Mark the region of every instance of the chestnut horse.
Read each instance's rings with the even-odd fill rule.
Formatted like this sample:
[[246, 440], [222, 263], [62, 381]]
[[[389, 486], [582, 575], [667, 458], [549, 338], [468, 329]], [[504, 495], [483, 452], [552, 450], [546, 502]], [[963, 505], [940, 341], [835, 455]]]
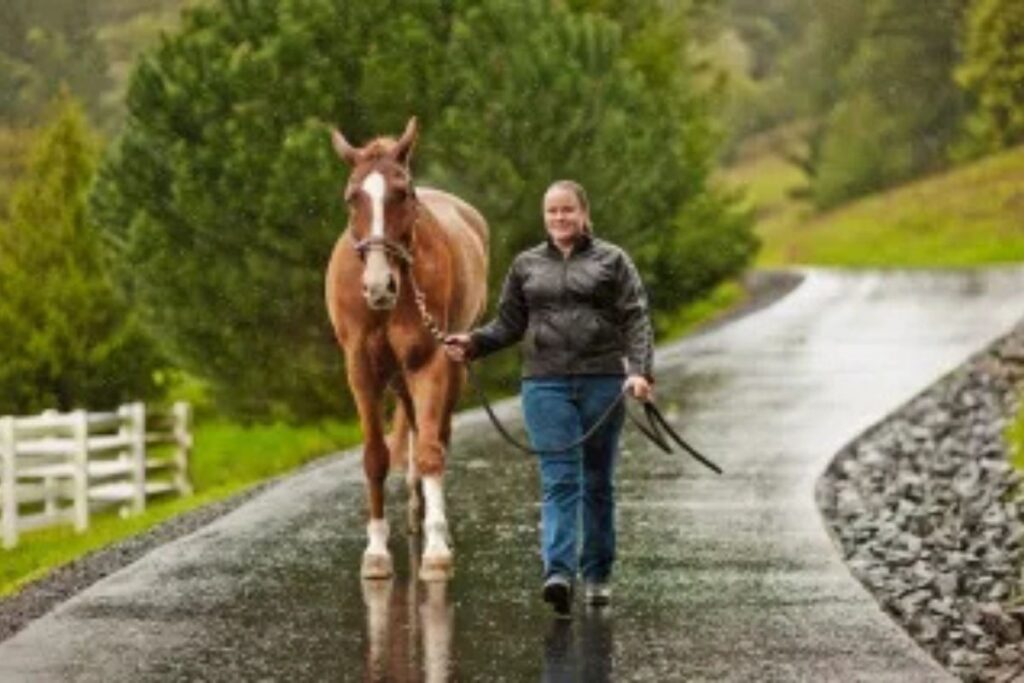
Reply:
[[[337, 129], [331, 133], [335, 152], [352, 167], [345, 191], [349, 215], [348, 226], [336, 243], [327, 272], [325, 297], [338, 342], [343, 347], [348, 381], [355, 398], [364, 438], [364, 466], [369, 506], [368, 541], [361, 568], [363, 578], [386, 578], [392, 575], [392, 559], [387, 546], [389, 530], [384, 515], [384, 486], [390, 463], [406, 463], [410, 498], [410, 531], [425, 527], [425, 543], [419, 575], [424, 581], [445, 580], [451, 575], [452, 565], [443, 495], [443, 471], [451, 430], [451, 415], [464, 380], [465, 368], [449, 359], [426, 325], [415, 294], [421, 291], [426, 311], [443, 330], [466, 330], [480, 318], [486, 307], [488, 228], [483, 216], [463, 200], [438, 190], [413, 186], [409, 164], [417, 133], [416, 118], [412, 118], [400, 139], [378, 138], [361, 148], [353, 147]], [[398, 397], [390, 445], [384, 437], [383, 417], [385, 393], [389, 387]]]

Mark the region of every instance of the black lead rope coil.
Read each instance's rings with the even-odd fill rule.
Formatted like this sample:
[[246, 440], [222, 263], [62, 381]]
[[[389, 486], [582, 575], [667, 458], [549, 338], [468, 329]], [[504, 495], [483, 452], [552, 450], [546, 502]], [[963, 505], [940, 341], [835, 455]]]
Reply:
[[[519, 450], [527, 454], [544, 455], [563, 453], [582, 445], [600, 429], [626, 397], [627, 390], [625, 386], [588, 431], [581, 437], [572, 443], [556, 449], [535, 449], [523, 444], [510, 434], [495, 414], [470, 363], [466, 363], [467, 373], [471, 384], [487, 415], [496, 429], [507, 442]], [[693, 458], [718, 474], [722, 474], [722, 469], [702, 455], [682, 438], [671, 426], [653, 401], [645, 401], [644, 406], [644, 413], [648, 423], [646, 426], [626, 407], [626, 414], [636, 427], [651, 441], [665, 452], [671, 454], [673, 450], [662, 433], [662, 429]]]

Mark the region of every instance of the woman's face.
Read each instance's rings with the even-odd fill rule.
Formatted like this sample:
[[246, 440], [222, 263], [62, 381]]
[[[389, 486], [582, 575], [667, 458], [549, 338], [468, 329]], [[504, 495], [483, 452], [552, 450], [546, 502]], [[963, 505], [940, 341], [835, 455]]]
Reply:
[[556, 186], [548, 190], [544, 197], [543, 208], [544, 220], [547, 232], [553, 241], [560, 246], [571, 246], [575, 241], [576, 237], [584, 231], [587, 220], [587, 212], [581, 205], [576, 195], [571, 189]]

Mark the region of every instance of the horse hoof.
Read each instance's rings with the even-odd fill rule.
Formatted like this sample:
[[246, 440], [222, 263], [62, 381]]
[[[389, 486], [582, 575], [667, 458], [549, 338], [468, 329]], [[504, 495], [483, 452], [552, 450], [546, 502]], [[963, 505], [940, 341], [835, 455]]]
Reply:
[[424, 556], [421, 565], [419, 572], [419, 579], [425, 582], [435, 582], [446, 581], [452, 578], [453, 574], [453, 566], [452, 555], [450, 554], [431, 556]]
[[364, 553], [362, 561], [361, 576], [364, 579], [389, 579], [393, 574], [393, 566], [392, 557], [388, 554]]

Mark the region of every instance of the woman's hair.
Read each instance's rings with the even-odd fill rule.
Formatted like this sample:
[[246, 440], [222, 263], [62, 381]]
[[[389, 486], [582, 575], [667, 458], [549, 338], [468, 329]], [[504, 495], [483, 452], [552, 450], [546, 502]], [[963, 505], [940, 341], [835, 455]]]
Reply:
[[585, 231], [589, 233], [592, 232], [592, 225], [590, 217], [590, 204], [585, 190], [582, 185], [575, 181], [567, 179], [562, 179], [554, 182], [549, 186], [545, 194], [555, 189], [567, 190], [573, 193], [582, 209], [586, 212], [587, 218], [584, 227]]

